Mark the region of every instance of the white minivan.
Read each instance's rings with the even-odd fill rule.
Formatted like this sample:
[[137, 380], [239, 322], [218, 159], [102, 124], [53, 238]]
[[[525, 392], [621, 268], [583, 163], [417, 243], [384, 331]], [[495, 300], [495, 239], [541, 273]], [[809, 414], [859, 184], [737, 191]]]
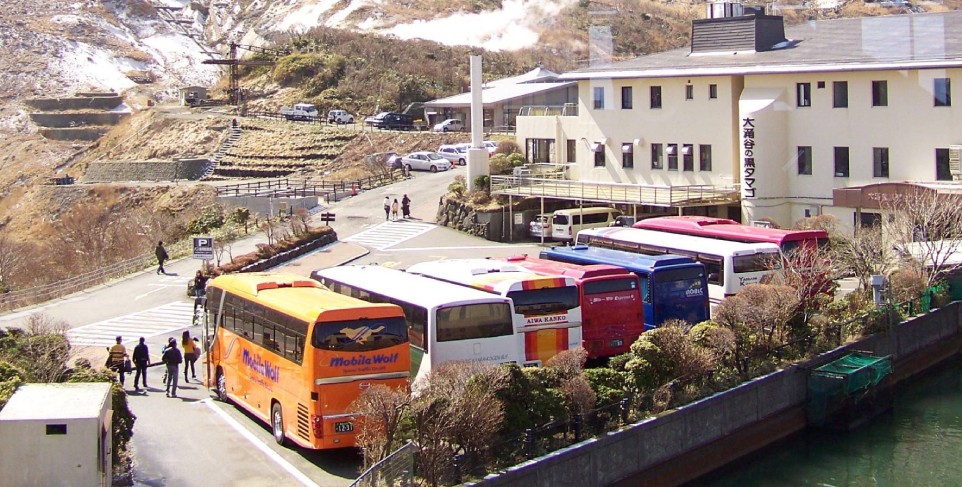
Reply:
[[558, 210], [552, 214], [551, 236], [552, 240], [566, 241], [573, 240], [577, 233], [584, 229], [602, 227], [606, 227], [623, 213], [610, 207], [586, 207], [581, 209], [577, 208]]
[[464, 130], [464, 124], [462, 120], [456, 119], [447, 119], [433, 126], [433, 132], [444, 132], [455, 131], [459, 132]]

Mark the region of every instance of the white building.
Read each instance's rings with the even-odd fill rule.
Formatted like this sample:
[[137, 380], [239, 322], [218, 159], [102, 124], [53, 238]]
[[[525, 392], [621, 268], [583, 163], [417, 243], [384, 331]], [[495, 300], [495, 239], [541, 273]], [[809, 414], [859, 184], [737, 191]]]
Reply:
[[28, 384], [20, 386], [0, 412], [0, 485], [7, 487], [26, 486], [110, 486], [112, 474], [112, 436], [111, 383], [58, 383], [54, 384]]
[[520, 116], [516, 135], [530, 162], [566, 163], [568, 183], [492, 177], [493, 193], [520, 196], [552, 195], [562, 199], [629, 204], [643, 210], [728, 217], [747, 222], [768, 217], [786, 228], [802, 217], [826, 213], [837, 216], [842, 226], [855, 225], [859, 208], [834, 199], [834, 190], [859, 188], [879, 183], [952, 181], [948, 155], [962, 142], [960, 99], [952, 100], [952, 79], [962, 79], [962, 11], [815, 21], [784, 29], [782, 18], [753, 10], [744, 15], [740, 4], [711, 4], [708, 18], [693, 22], [691, 47], [562, 74], [558, 79], [578, 82], [578, 115]]

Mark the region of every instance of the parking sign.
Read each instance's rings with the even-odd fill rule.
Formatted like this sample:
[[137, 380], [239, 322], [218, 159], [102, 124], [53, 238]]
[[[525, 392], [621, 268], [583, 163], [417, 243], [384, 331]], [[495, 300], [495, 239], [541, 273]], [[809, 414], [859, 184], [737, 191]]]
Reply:
[[201, 237], [193, 237], [193, 258], [200, 260], [211, 260], [214, 258], [214, 254], [213, 250], [214, 242], [213, 238], [208, 236], [203, 236]]

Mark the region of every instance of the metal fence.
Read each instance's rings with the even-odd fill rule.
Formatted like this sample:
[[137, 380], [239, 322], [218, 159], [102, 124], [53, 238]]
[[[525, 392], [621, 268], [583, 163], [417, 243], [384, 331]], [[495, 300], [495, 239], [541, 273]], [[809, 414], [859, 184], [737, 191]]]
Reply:
[[712, 203], [717, 204], [737, 202], [739, 198], [738, 189], [733, 186], [695, 185], [687, 186], [663, 186], [565, 180], [551, 178], [497, 175], [491, 175], [490, 180], [491, 194], [530, 197], [545, 197], [566, 200], [579, 200], [614, 203], [639, 204], [670, 207], [679, 204]]
[[414, 459], [417, 450], [413, 443], [409, 442], [364, 472], [349, 487], [408, 487], [413, 485]]

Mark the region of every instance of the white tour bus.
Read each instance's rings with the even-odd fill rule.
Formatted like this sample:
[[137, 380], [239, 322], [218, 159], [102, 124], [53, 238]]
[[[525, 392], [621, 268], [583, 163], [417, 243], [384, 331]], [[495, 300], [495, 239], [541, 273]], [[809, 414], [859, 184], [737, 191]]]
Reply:
[[705, 265], [708, 276], [709, 299], [715, 304], [725, 298], [736, 294], [743, 286], [759, 283], [764, 276], [771, 273], [771, 269], [778, 266], [781, 262], [779, 247], [773, 243], [752, 243], [732, 242], [715, 239], [639, 229], [614, 227], [585, 230], [577, 234], [577, 243], [595, 247], [608, 248], [649, 255], [670, 254], [688, 256]]
[[448, 282], [471, 287], [511, 299], [514, 309], [514, 324], [524, 356], [523, 364], [539, 366], [562, 351], [582, 347], [582, 317], [579, 291], [576, 283], [571, 277], [555, 277], [541, 276], [519, 266], [503, 262], [484, 259], [449, 259], [416, 264], [408, 268], [408, 272], [423, 275]]
[[445, 362], [461, 360], [498, 364], [507, 362], [520, 363], [522, 354], [513, 326], [510, 300], [479, 291], [380, 266], [360, 265], [331, 267], [312, 272], [311, 277], [335, 292], [370, 302], [395, 304], [403, 309], [407, 321], [411, 350], [412, 382], [417, 383], [436, 366]]

